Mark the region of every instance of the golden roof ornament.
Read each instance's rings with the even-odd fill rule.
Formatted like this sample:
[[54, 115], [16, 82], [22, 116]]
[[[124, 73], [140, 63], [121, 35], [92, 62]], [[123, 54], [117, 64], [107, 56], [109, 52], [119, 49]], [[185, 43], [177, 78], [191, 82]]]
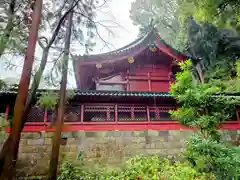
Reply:
[[150, 47], [150, 49], [152, 52], [156, 52], [157, 50], [157, 48], [155, 47]]
[[150, 44], [149, 49], [150, 51], [155, 52], [157, 51], [157, 48], [155, 44]]
[[135, 61], [133, 57], [129, 57], [128, 60], [128, 62], [131, 64], [135, 62], [133, 61]]
[[102, 64], [101, 63], [97, 63], [96, 66], [96, 68], [100, 69], [101, 67], [102, 69]]

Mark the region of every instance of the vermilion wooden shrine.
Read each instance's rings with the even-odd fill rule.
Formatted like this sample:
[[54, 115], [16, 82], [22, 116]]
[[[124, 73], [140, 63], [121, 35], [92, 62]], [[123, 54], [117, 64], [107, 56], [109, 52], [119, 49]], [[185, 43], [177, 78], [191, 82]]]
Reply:
[[[174, 81], [175, 74], [180, 70], [176, 62], [187, 59], [184, 55], [167, 45], [159, 36], [153, 28], [150, 31], [127, 46], [111, 52], [102, 54], [87, 56], [75, 56], [74, 67], [77, 86], [76, 95], [67, 106], [65, 110], [65, 125], [63, 130], [67, 131], [86, 130], [140, 130], [151, 129], [158, 130], [187, 129], [171, 118], [167, 111], [178, 108], [175, 99], [168, 93], [170, 88], [170, 83]], [[51, 110], [43, 109], [37, 106], [33, 106], [23, 131], [51, 131], [54, 129], [49, 126], [55, 117], [55, 112]], [[7, 119], [12, 112], [16, 92], [3, 91], [1, 94], [1, 101], [4, 101], [2, 109], [6, 108], [5, 117]], [[240, 129], [240, 122], [237, 112], [237, 116], [232, 120], [222, 124], [222, 128], [231, 129]]]

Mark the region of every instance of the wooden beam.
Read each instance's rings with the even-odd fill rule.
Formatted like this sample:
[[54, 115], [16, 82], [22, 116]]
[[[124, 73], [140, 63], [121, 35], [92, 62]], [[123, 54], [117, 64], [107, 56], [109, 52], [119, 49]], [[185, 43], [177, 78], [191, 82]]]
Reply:
[[123, 84], [127, 84], [127, 81], [113, 81], [115, 82], [107, 81], [99, 81], [97, 82], [101, 85], [116, 85], [121, 84], [119, 85]]
[[129, 80], [133, 80], [146, 81], [149, 79], [153, 81], [170, 81], [169, 77], [168, 76], [156, 77], [151, 76], [150, 78], [147, 76], [129, 76]]
[[[100, 124], [94, 125], [89, 123], [89, 124], [69, 125], [64, 127], [62, 131], [66, 132], [79, 131], [101, 131], [126, 130], [194, 130], [194, 129], [186, 127], [180, 124], [176, 121], [163, 121], [159, 122], [118, 122], [118, 124], [116, 124], [112, 122], [107, 122]], [[45, 126], [25, 126], [23, 130], [23, 132], [42, 132], [40, 131], [54, 132], [56, 128], [49, 128]], [[236, 121], [227, 121], [229, 122], [225, 122], [220, 125], [219, 129], [228, 130], [240, 130], [240, 123]], [[6, 128], [6, 132], [11, 132], [11, 128]]]

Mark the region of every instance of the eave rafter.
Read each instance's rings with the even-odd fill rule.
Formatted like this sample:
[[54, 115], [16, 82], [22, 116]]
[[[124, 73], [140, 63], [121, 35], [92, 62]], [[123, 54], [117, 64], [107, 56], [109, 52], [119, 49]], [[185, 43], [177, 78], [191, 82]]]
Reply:
[[76, 65], [90, 65], [95, 64], [101, 62], [102, 64], [106, 63], [110, 63], [136, 56], [144, 51], [154, 44], [158, 49], [167, 55], [173, 58], [174, 60], [179, 61], [186, 59], [185, 55], [179, 52], [167, 44], [158, 34], [154, 28], [153, 27], [150, 31], [136, 40], [128, 45], [116, 50], [106, 53], [93, 55], [85, 56], [75, 56]]

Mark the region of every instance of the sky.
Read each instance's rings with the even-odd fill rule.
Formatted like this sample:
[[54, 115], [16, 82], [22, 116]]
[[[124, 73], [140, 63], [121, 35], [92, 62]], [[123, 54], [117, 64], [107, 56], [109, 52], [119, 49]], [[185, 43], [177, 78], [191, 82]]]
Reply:
[[[110, 0], [105, 7], [97, 12], [97, 16], [96, 21], [100, 22], [106, 26], [110, 26], [108, 28], [114, 35], [109, 34], [109, 31], [105, 28], [99, 25], [99, 34], [101, 34], [101, 38], [109, 44], [108, 47], [104, 46], [105, 43], [98, 38], [96, 41], [96, 46], [91, 54], [96, 54], [106, 52], [120, 48], [130, 43], [136, 39], [138, 35], [138, 27], [133, 25], [131, 20], [129, 16], [130, 16], [129, 11], [131, 7], [131, 3], [133, 0]], [[11, 81], [16, 81], [16, 76], [18, 80], [19, 79], [21, 72], [21, 65], [24, 61], [20, 59], [15, 60], [20, 66], [16, 69], [11, 70], [7, 70], [3, 68], [3, 64], [0, 64], [0, 78], [6, 79], [12, 83]], [[75, 78], [72, 73], [69, 73], [68, 80], [68, 88], [75, 88]], [[37, 46], [35, 55], [39, 60], [41, 57], [41, 49]], [[79, 55], [83, 53], [78, 49], [78, 47], [74, 47], [74, 54]], [[45, 82], [41, 82], [41, 87], [46, 87]], [[49, 60], [50, 62], [53, 55], [49, 55]], [[111, 23], [110, 21], [115, 22]], [[71, 67], [72, 65], [68, 66]]]

